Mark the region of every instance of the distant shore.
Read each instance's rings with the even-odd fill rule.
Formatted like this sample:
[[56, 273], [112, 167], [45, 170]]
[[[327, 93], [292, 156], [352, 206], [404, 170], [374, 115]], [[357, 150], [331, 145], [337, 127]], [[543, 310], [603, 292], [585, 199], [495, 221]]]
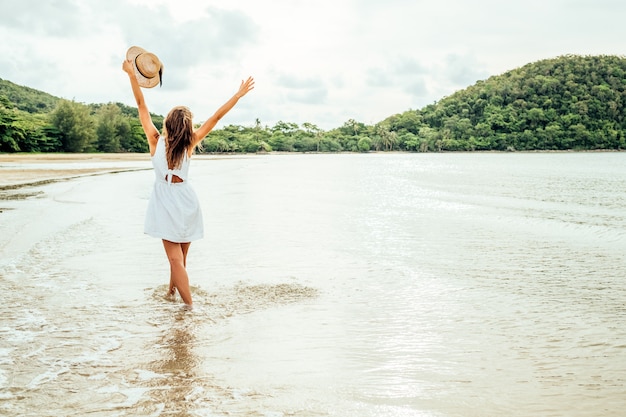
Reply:
[[[20, 153], [18, 154], [0, 154], [0, 190], [10, 190], [33, 185], [39, 185], [55, 181], [68, 179], [80, 176], [123, 171], [128, 170], [137, 170], [137, 168], [124, 168], [125, 163], [136, 161], [150, 161], [150, 156], [146, 153], [63, 153], [36, 154]], [[95, 166], [88, 166], [94, 162]]]

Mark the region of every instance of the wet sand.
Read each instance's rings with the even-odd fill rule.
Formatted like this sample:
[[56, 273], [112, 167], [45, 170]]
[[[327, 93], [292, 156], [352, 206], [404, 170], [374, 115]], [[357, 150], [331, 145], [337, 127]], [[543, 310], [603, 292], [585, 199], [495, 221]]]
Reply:
[[[77, 154], [51, 153], [49, 154], [0, 154], [0, 192], [33, 185], [40, 185], [51, 182], [69, 179], [81, 176], [133, 170], [138, 168], [129, 168], [124, 165], [136, 161], [149, 161], [149, 153], [99, 153]], [[75, 163], [75, 168], [70, 165]]]

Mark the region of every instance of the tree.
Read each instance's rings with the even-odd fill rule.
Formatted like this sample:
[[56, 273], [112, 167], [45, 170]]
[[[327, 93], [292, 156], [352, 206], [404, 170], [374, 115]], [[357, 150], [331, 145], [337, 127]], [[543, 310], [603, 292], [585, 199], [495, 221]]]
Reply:
[[316, 145], [316, 151], [320, 153], [321, 146], [323, 139], [323, 131], [317, 125], [307, 122], [303, 122], [302, 126], [306, 134], [314, 138]]
[[204, 152], [219, 153], [228, 152], [229, 146], [227, 141], [217, 136], [210, 135], [208, 138], [204, 139], [203, 144], [203, 148]]
[[289, 123], [281, 121], [278, 121], [275, 125], [275, 126], [271, 128], [271, 132], [274, 133], [281, 133], [285, 135], [291, 135], [295, 133], [298, 129], [298, 125], [295, 123]]
[[409, 132], [415, 134], [417, 133], [422, 123], [421, 114], [416, 111], [410, 110], [404, 113], [390, 117], [384, 122], [389, 122], [390, 130], [401, 132]]
[[366, 128], [365, 124], [357, 121], [353, 119], [350, 119], [344, 123], [339, 129], [341, 133], [347, 136], [357, 136], [360, 134], [365, 132]]
[[274, 151], [291, 152], [295, 150], [294, 145], [294, 139], [280, 132], [275, 132], [277, 133], [272, 134], [269, 140], [269, 144]]
[[361, 137], [358, 141], [357, 147], [360, 152], [368, 152], [371, 148], [371, 141], [369, 138], [365, 137]]
[[0, 96], [0, 152], [15, 152], [20, 151], [19, 140], [25, 135], [15, 124], [17, 120], [17, 116], [15, 111], [12, 107], [11, 103], [5, 96]]
[[386, 126], [382, 124], [378, 124], [376, 127], [376, 134], [378, 138], [378, 142], [377, 149], [384, 148], [382, 149], [388, 151], [392, 151], [398, 139], [398, 134], [394, 131], [390, 131]]
[[527, 116], [530, 123], [530, 125], [531, 129], [535, 129], [541, 124], [545, 121], [545, 116], [544, 111], [540, 108], [533, 108], [528, 111]]
[[[144, 153], [149, 151], [149, 148], [146, 136], [140, 121], [136, 118], [131, 118], [124, 116], [126, 123], [122, 123], [118, 126], [120, 133], [120, 144], [123, 151]], [[128, 133], [124, 133], [125, 128], [128, 128]]]
[[123, 149], [122, 142], [128, 143], [128, 139], [131, 134], [130, 125], [127, 118], [123, 117], [120, 109], [116, 104], [109, 103], [99, 109], [97, 116], [97, 125], [96, 129], [97, 139], [97, 150], [104, 152], [118, 152], [128, 149]]
[[43, 114], [37, 113], [26, 113], [18, 111], [18, 116], [13, 125], [18, 133], [17, 137], [20, 152], [46, 152], [57, 151], [60, 147], [60, 142], [51, 130], [46, 118]]
[[94, 119], [90, 116], [88, 107], [82, 104], [66, 100], [61, 100], [54, 111], [51, 114], [51, 123], [61, 134], [62, 150], [68, 152], [81, 152], [93, 149], [93, 144], [96, 139], [96, 135]]
[[418, 136], [410, 132], [406, 132], [399, 135], [399, 140], [401, 145], [405, 150], [410, 151], [418, 151], [420, 148], [420, 140]]

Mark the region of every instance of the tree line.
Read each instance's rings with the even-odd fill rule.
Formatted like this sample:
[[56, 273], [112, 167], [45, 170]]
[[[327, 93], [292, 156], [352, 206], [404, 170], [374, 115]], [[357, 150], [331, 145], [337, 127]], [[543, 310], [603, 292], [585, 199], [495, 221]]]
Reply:
[[[415, 152], [511, 150], [559, 150], [626, 149], [626, 58], [614, 56], [564, 56], [539, 61], [477, 83], [418, 110], [410, 110], [392, 116], [372, 126], [350, 119], [341, 126], [325, 131], [309, 121], [301, 124], [280, 121], [271, 126], [264, 125], [258, 118], [251, 126], [230, 125], [214, 130], [203, 141], [200, 152], [210, 153], [257, 152], [324, 152], [411, 151]], [[148, 152], [147, 144], [138, 117], [137, 109], [120, 103], [86, 104], [56, 98], [45, 93], [0, 80], [0, 152]], [[163, 116], [152, 114], [152, 119], [159, 130], [163, 126]]]
[[[138, 117], [137, 109], [120, 103], [96, 104], [88, 105], [67, 100], [59, 99], [53, 109], [45, 112], [46, 106], [31, 106], [32, 112], [27, 112], [16, 107], [6, 96], [0, 95], [0, 152], [148, 152], [148, 145]], [[202, 143], [199, 152], [210, 153], [247, 153], [277, 151], [290, 152], [326, 152], [384, 150], [392, 150], [396, 134], [383, 129], [382, 125], [370, 126], [351, 120], [339, 128], [325, 131], [311, 123], [298, 124], [280, 121], [272, 126], [265, 126], [257, 119], [253, 126], [229, 125], [211, 132]], [[163, 116], [150, 114], [157, 129], [162, 130]]]

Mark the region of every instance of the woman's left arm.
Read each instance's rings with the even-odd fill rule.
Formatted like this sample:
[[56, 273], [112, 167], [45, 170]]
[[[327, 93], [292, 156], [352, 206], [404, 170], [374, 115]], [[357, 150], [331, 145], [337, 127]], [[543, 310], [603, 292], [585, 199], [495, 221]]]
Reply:
[[193, 150], [216, 125], [220, 119], [234, 107], [241, 98], [254, 88], [254, 80], [251, 76], [246, 81], [242, 81], [237, 92], [225, 103], [208, 119], [197, 129], [194, 132], [194, 138], [192, 144], [192, 148]]

